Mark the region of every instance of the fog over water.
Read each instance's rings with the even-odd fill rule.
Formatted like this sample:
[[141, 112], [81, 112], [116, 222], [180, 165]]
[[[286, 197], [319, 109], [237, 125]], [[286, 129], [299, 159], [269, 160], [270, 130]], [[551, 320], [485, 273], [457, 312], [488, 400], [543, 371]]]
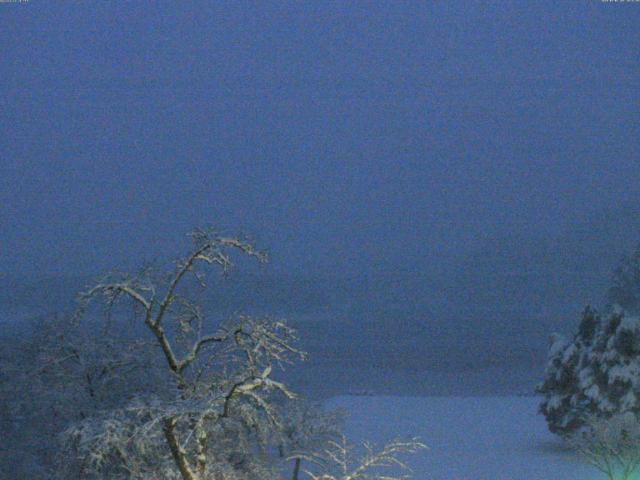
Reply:
[[0, 310], [7, 319], [71, 309], [74, 293], [100, 272], [111, 268], [134, 269], [147, 262], [165, 262], [189, 248], [185, 234], [194, 226], [213, 225], [228, 233], [246, 233], [271, 254], [265, 269], [242, 264], [208, 302], [219, 317], [240, 309], [284, 315], [300, 326], [319, 369], [324, 359], [343, 360], [380, 371], [392, 366], [407, 371], [407, 383], [424, 381], [423, 369], [446, 371], [449, 363], [477, 368], [520, 365], [534, 377], [542, 367], [547, 336], [554, 330], [572, 331], [585, 304], [603, 305], [611, 272], [620, 258], [640, 243], [640, 8], [630, 3], [537, 1], [357, 2], [32, 2], [0, 6], [0, 273]]

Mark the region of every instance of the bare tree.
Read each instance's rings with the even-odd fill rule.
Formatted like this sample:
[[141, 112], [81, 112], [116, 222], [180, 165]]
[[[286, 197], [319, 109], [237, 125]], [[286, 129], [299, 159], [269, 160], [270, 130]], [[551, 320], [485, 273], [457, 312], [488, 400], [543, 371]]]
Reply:
[[616, 414], [609, 418], [591, 416], [586, 419], [587, 428], [580, 432], [574, 434], [570, 439], [571, 445], [593, 466], [606, 475], [609, 480], [629, 480], [640, 464], [640, 422], [637, 416], [631, 412]]
[[110, 313], [122, 301], [135, 307], [135, 321], [142, 325], [161, 353], [158, 360], [164, 367], [166, 382], [157, 392], [133, 400], [123, 407], [78, 423], [66, 431], [67, 445], [80, 460], [79, 474], [88, 478], [180, 478], [184, 480], [199, 480], [211, 478], [248, 478], [266, 473], [254, 460], [259, 457], [256, 447], [270, 436], [265, 430], [279, 426], [271, 398], [275, 392], [294, 398], [286, 386], [272, 378], [273, 367], [305, 355], [293, 346], [294, 332], [283, 322], [269, 319], [240, 316], [216, 328], [207, 321], [201, 307], [184, 295], [189, 278], [206, 289], [205, 267], [216, 266], [226, 273], [231, 266], [231, 251], [237, 251], [263, 262], [267, 257], [243, 239], [221, 236], [211, 230], [195, 230], [192, 234], [193, 248], [187, 256], [177, 261], [174, 271], [167, 276], [158, 276], [146, 270], [141, 275], [111, 274], [80, 296], [82, 307], [78, 319], [83, 318], [90, 301], [98, 296], [103, 298]]
[[[263, 263], [267, 257], [243, 239], [222, 236], [211, 230], [197, 230], [191, 233], [192, 249], [166, 273], [149, 267], [136, 274], [111, 273], [79, 295], [79, 307], [75, 315], [38, 319], [24, 344], [14, 346], [19, 355], [4, 350], [0, 363], [0, 430], [16, 446], [0, 451], [0, 457], [14, 459], [24, 450], [22, 464], [34, 463], [34, 468], [10, 469], [4, 473], [32, 478], [143, 480], [278, 480], [293, 460], [293, 478], [298, 480], [305, 459], [309, 477], [341, 480], [375, 478], [380, 469], [404, 466], [398, 456], [423, 448], [419, 442], [392, 442], [377, 452], [367, 445], [359, 463], [350, 463], [346, 442], [340, 443], [340, 415], [336, 412], [324, 412], [318, 405], [300, 401], [277, 377], [278, 368], [305, 356], [296, 346], [295, 332], [282, 321], [269, 318], [236, 315], [221, 322], [214, 322], [194, 297], [207, 291], [207, 272], [213, 267], [225, 274], [230, 268], [233, 251]], [[62, 449], [56, 452], [55, 439], [62, 439]], [[23, 419], [15, 412], [26, 412]]]

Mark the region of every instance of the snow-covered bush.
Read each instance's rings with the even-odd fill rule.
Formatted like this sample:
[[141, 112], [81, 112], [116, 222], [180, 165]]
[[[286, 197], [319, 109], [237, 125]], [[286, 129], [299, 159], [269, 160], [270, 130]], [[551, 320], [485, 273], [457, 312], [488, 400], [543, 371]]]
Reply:
[[587, 418], [609, 418], [615, 414], [627, 412], [640, 413], [640, 317], [629, 314], [617, 306], [605, 315], [601, 315], [591, 307], [584, 310], [578, 331], [570, 341], [556, 334], [552, 339], [544, 380], [536, 390], [544, 395], [539, 411], [545, 415], [550, 431], [564, 436], [572, 434], [586, 425]]
[[388, 443], [381, 448], [376, 448], [366, 441], [362, 446], [363, 451], [360, 455], [354, 454], [354, 445], [350, 444], [343, 435], [340, 441], [330, 441], [323, 454], [329, 465], [318, 472], [309, 471], [305, 472], [311, 480], [406, 480], [410, 478], [410, 469], [401, 459], [408, 454], [413, 454], [428, 447], [416, 439], [403, 440], [397, 439]]

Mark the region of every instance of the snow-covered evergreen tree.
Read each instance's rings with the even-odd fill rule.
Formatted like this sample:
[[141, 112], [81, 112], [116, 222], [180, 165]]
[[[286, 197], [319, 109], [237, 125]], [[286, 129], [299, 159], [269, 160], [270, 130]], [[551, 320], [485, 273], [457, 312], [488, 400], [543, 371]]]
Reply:
[[614, 307], [607, 315], [601, 315], [590, 307], [584, 310], [578, 331], [570, 341], [558, 335], [553, 337], [544, 378], [537, 391], [545, 395], [539, 409], [545, 415], [550, 431], [564, 436], [572, 434], [585, 425], [587, 417], [608, 418], [615, 414], [627, 412], [640, 413], [640, 317], [629, 314], [619, 307]]
[[626, 311], [635, 314], [640, 314], [640, 244], [632, 254], [621, 259], [612, 276], [612, 284], [607, 293], [608, 302], [612, 305], [619, 305]]

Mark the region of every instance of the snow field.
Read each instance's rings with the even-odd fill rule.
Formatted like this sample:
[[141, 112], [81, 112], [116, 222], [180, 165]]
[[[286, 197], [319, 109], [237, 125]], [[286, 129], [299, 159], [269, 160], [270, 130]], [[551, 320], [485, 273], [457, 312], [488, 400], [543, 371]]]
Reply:
[[379, 445], [393, 438], [418, 436], [430, 448], [407, 459], [413, 472], [413, 479], [421, 480], [596, 480], [605, 478], [602, 474], [584, 462], [547, 429], [543, 416], [536, 413], [540, 399], [533, 397], [408, 397], [371, 396], [339, 396], [327, 401], [327, 408], [343, 408], [348, 412], [346, 432], [351, 441], [369, 440]]

